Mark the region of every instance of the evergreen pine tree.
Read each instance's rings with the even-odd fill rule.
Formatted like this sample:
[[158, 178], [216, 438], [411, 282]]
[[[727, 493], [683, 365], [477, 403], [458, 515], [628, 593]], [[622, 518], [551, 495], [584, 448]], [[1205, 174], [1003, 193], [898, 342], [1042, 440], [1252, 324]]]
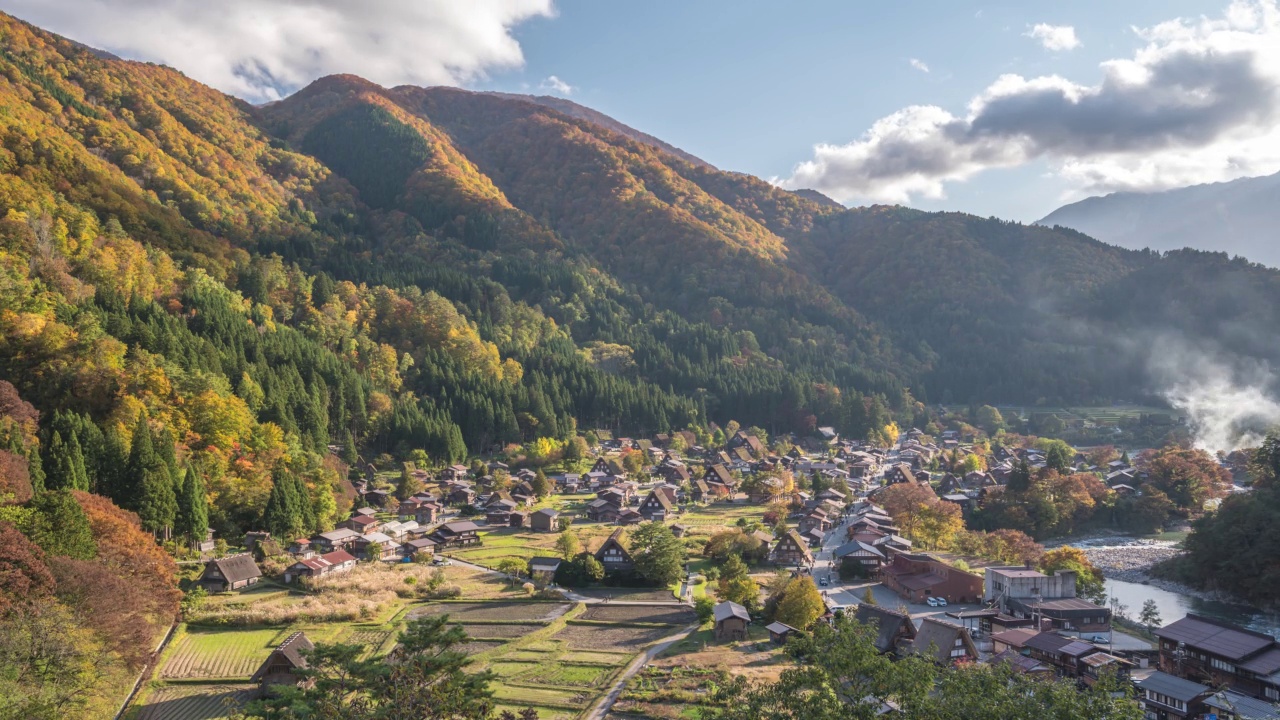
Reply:
[[1015, 467], [1007, 482], [1007, 490], [1014, 492], [1024, 492], [1030, 488], [1031, 482], [1031, 471], [1029, 466], [1025, 459], [1021, 459]]
[[117, 501], [123, 501], [124, 507], [137, 510], [143, 493], [142, 486], [145, 475], [156, 466], [162, 464], [154, 451], [151, 432], [144, 413], [140, 412], [133, 432], [130, 449], [118, 492], [122, 495]]
[[67, 443], [68, 464], [70, 471], [69, 478], [71, 482], [69, 488], [85, 491], [90, 490], [90, 485], [83, 453], [77, 435], [73, 433], [69, 437]]
[[297, 536], [306, 536], [318, 529], [318, 521], [308, 488], [301, 477], [294, 475], [295, 492], [301, 525], [296, 530]]
[[182, 493], [178, 499], [178, 517], [177, 528], [179, 532], [189, 537], [193, 543], [202, 542], [206, 537], [208, 526], [208, 511], [207, 496], [202, 478], [188, 465], [185, 471]]
[[56, 490], [66, 488], [73, 482], [71, 469], [69, 465], [67, 449], [60, 432], [55, 430], [51, 435], [45, 452], [47, 456], [49, 469], [45, 484], [50, 489]]
[[164, 427], [153, 436], [153, 445], [157, 456], [166, 466], [171, 478], [175, 484], [175, 493], [180, 489], [179, 484], [183, 479], [177, 462], [174, 437], [168, 427]]
[[175, 496], [173, 482], [164, 463], [156, 462], [153, 466], [145, 470], [142, 475], [136, 507], [143, 528], [155, 534], [163, 534], [167, 537], [175, 522], [177, 511], [177, 500]]
[[46, 474], [44, 470], [41, 456], [36, 447], [32, 447], [27, 450], [28, 471], [30, 482], [34, 493], [38, 493], [46, 490]]

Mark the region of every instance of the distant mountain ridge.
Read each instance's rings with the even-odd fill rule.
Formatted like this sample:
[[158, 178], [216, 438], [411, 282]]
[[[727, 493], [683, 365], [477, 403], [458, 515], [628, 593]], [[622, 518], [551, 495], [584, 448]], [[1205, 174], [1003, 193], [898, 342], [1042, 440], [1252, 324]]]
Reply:
[[1271, 267], [1280, 266], [1280, 175], [1276, 174], [1152, 193], [1125, 192], [1090, 198], [1059, 208], [1035, 224], [1070, 227], [1107, 242], [1134, 249], [1148, 248], [1159, 251], [1179, 249], [1185, 247], [1243, 256]]

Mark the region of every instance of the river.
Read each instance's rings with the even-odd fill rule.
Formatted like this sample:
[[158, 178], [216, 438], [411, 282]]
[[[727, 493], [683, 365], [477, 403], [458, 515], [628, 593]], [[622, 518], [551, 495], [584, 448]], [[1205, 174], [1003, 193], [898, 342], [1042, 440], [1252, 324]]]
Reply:
[[1119, 580], [1107, 579], [1105, 583], [1108, 597], [1115, 597], [1128, 607], [1127, 616], [1136, 621], [1146, 600], [1154, 598], [1163, 623], [1166, 625], [1191, 613], [1236, 624], [1275, 636], [1280, 636], [1280, 614], [1270, 613], [1248, 606], [1203, 599], [1169, 591], [1150, 585]]

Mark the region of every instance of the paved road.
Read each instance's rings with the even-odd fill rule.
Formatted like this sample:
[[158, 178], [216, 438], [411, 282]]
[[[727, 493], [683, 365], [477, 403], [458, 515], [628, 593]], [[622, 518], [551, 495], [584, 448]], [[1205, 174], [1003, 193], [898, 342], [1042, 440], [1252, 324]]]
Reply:
[[655, 657], [673, 644], [682, 640], [698, 628], [699, 624], [693, 624], [681, 630], [676, 634], [664, 639], [631, 662], [619, 677], [606, 695], [590, 710], [583, 716], [583, 720], [603, 720], [624, 689], [627, 681], [637, 673]]

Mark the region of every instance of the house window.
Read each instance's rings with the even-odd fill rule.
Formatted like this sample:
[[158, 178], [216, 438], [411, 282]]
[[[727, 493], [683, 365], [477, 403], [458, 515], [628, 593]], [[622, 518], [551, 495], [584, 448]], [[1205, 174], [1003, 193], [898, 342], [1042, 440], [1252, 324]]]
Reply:
[[1235, 666], [1217, 658], [1211, 658], [1210, 663], [1213, 668], [1227, 672], [1234, 673], [1236, 669]]
[[950, 654], [950, 658], [958, 658], [965, 657], [967, 654], [966, 650], [962, 647], [960, 647], [952, 650]]
[[1264, 688], [1265, 697], [1272, 702], [1280, 700], [1280, 688], [1272, 687], [1269, 686]]

